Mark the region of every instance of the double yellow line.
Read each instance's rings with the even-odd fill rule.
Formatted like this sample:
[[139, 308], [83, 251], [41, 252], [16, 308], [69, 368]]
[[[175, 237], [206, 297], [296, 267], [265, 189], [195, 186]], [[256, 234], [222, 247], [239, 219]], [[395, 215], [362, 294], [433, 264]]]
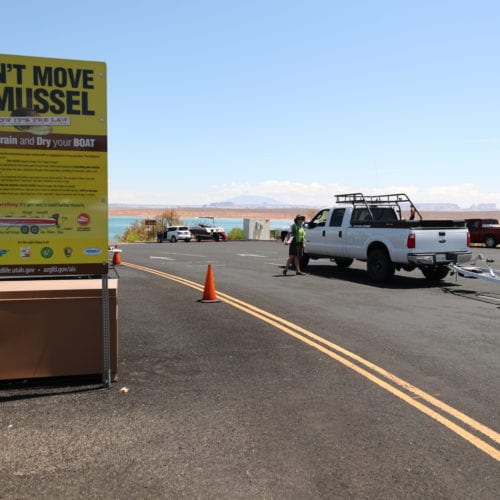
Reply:
[[[272, 326], [312, 347], [354, 371], [372, 382], [443, 425], [494, 459], [500, 462], [500, 434], [493, 430], [402, 379], [352, 352], [280, 317], [226, 294], [217, 292], [218, 299]], [[202, 285], [177, 276], [150, 268], [130, 263], [121, 263], [125, 266], [162, 277], [200, 291], [204, 289]]]

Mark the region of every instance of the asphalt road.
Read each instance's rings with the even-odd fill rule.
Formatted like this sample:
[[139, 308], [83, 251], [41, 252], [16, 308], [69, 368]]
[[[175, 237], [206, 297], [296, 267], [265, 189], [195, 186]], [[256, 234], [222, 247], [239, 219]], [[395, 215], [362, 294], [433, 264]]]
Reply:
[[[500, 488], [500, 424], [498, 375], [500, 371], [500, 284], [451, 276], [437, 285], [429, 285], [419, 272], [397, 274], [390, 284], [378, 287], [369, 282], [361, 262], [344, 271], [324, 260], [311, 263], [306, 276], [281, 276], [287, 250], [280, 242], [177, 243], [124, 245], [119, 273], [119, 379], [108, 391], [81, 381], [36, 386], [13, 384], [0, 386], [0, 498], [385, 498], [460, 498], [497, 499]], [[220, 303], [200, 303], [209, 263]], [[481, 253], [500, 261], [500, 250], [477, 249]]]

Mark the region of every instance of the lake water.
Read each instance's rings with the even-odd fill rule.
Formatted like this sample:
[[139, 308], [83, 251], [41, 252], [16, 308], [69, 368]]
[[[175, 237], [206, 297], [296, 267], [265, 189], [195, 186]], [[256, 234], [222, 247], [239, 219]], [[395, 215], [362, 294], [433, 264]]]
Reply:
[[[140, 221], [146, 218], [142, 216], [108, 216], [108, 237], [110, 242], [115, 242], [124, 231], [136, 221]], [[243, 218], [216, 218], [215, 221], [216, 225], [223, 227], [227, 234], [232, 228], [238, 228], [243, 229]], [[270, 219], [270, 229], [278, 229], [284, 226], [292, 224], [292, 220]], [[188, 226], [192, 224], [195, 219], [193, 218], [181, 218], [183, 224]]]

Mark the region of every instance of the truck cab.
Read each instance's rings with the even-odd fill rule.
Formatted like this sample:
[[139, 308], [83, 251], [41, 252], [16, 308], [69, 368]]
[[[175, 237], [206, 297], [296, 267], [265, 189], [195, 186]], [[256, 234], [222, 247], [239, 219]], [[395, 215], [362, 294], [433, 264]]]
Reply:
[[[321, 254], [326, 251], [333, 252], [336, 257], [343, 257], [347, 254], [356, 253], [356, 250], [368, 236], [366, 232], [355, 228], [364, 228], [374, 222], [398, 222], [398, 215], [392, 207], [340, 207], [336, 206], [332, 208], [320, 210], [307, 225], [307, 252], [314, 255], [316, 253]], [[344, 231], [349, 226], [349, 232]]]

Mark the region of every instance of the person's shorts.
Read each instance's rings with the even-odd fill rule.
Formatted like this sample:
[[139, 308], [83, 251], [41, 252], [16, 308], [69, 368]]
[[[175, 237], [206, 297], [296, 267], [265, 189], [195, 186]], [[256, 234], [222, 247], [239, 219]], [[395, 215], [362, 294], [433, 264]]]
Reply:
[[289, 255], [291, 256], [295, 256], [302, 257], [304, 254], [304, 245], [302, 242], [298, 243], [294, 240], [289, 246]]

